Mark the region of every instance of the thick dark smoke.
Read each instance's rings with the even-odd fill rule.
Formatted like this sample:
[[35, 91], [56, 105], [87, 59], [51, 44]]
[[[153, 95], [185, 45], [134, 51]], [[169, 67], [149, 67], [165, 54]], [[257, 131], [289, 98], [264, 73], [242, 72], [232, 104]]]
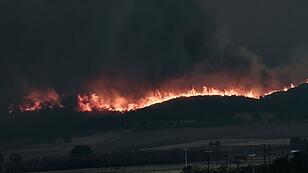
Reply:
[[[2, 1], [0, 13], [2, 21], [1, 36], [1, 57], [4, 61], [1, 68], [4, 82], [1, 89], [4, 108], [8, 103], [18, 101], [31, 90], [37, 88], [54, 89], [62, 95], [73, 95], [79, 92], [101, 89], [109, 91], [113, 90], [125, 94], [142, 94], [143, 90], [159, 88], [171, 84], [186, 87], [194, 85], [206, 85], [224, 88], [232, 86], [240, 86], [244, 88], [250, 88], [255, 87], [264, 90], [283, 85], [291, 79], [300, 80], [307, 71], [289, 74], [284, 79], [280, 76], [287, 73], [290, 67], [285, 64], [269, 68], [262, 57], [232, 42], [217, 24], [215, 16], [206, 9], [207, 3], [195, 0], [129, 0], [80, 1], [82, 0], [60, 1], [33, 0], [16, 2]], [[297, 67], [298, 63], [292, 61], [292, 68]]]
[[9, 62], [12, 70], [16, 76], [23, 79], [32, 85], [46, 85], [57, 88], [66, 88], [77, 87], [84, 84], [84, 80], [99, 74], [106, 76], [122, 77], [133, 76], [139, 80], [157, 79], [166, 76], [181, 74], [197, 62], [202, 60], [204, 54], [209, 54], [210, 41], [215, 35], [216, 30], [214, 21], [196, 3], [181, 1], [152, 1], [148, 2], [138, 1], [113, 1], [95, 2], [71, 1], [71, 3], [41, 1], [21, 2], [17, 5], [13, 4], [14, 11], [9, 11], [8, 18], [7, 39], [11, 41], [11, 56]]

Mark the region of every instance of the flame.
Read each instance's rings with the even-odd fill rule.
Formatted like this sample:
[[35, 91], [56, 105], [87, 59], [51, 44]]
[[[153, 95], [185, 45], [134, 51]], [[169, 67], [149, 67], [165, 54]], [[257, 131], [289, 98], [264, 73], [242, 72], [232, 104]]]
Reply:
[[[273, 90], [264, 94], [264, 96], [269, 95], [270, 95], [277, 92], [284, 91], [284, 92], [288, 91], [288, 90], [296, 87], [297, 86], [292, 83], [290, 83], [289, 86], [284, 86], [282, 89], [278, 90]], [[299, 84], [299, 85], [304, 83], [308, 83], [308, 78], [306, 81]]]
[[[18, 105], [18, 109], [22, 112], [32, 112], [40, 110], [44, 108], [52, 109], [57, 108], [61, 108], [63, 107], [60, 101], [60, 97], [54, 90], [50, 89], [51, 90], [44, 91], [38, 90], [34, 90], [28, 94], [20, 105]], [[12, 112], [12, 110], [8, 111], [11, 112]]]
[[264, 96], [280, 91], [286, 91], [290, 89], [295, 87], [295, 85], [291, 83], [289, 86], [286, 86], [279, 90], [275, 90], [265, 93], [260, 93], [255, 90], [246, 90], [234, 88], [235, 89], [223, 89], [225, 90], [214, 88], [210, 88], [205, 86], [200, 90], [198, 90], [194, 87], [186, 91], [179, 91], [175, 92], [171, 91], [164, 91], [156, 90], [152, 93], [148, 93], [145, 97], [135, 100], [131, 100], [124, 97], [117, 96], [111, 100], [108, 96], [105, 97], [96, 93], [92, 93], [88, 95], [83, 95], [79, 94], [77, 102], [79, 107], [78, 110], [82, 112], [101, 111], [109, 111], [126, 112], [143, 108], [170, 100], [182, 97], [205, 96], [215, 96], [213, 95], [222, 96], [241, 96], [251, 98], [258, 99]]
[[[78, 107], [76, 109], [81, 112], [102, 111], [107, 111], [126, 112], [140, 109], [156, 104], [164, 102], [170, 100], [182, 97], [205, 96], [241, 96], [250, 98], [259, 99], [264, 96], [269, 95], [276, 92], [285, 92], [292, 88], [304, 83], [308, 83], [308, 79], [303, 82], [297, 85], [291, 83], [287, 86], [274, 90], [267, 92], [260, 92], [259, 90], [253, 89], [250, 90], [239, 88], [221, 89], [212, 87], [208, 87], [204, 86], [198, 89], [194, 87], [190, 89], [184, 90], [156, 90], [146, 93], [142, 97], [138, 98], [131, 98], [117, 94], [110, 95], [95, 93], [95, 92], [77, 95], [77, 103]], [[42, 109], [46, 109], [63, 108], [60, 100], [60, 96], [53, 90], [42, 91], [38, 90], [34, 90], [27, 96], [25, 98], [24, 102], [17, 107], [22, 112], [32, 112], [37, 111]], [[10, 108], [9, 113], [14, 112]]]

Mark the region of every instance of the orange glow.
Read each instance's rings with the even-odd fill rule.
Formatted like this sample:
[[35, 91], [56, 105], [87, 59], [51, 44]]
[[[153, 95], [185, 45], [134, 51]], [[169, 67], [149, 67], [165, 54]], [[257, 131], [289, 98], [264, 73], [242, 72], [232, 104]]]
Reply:
[[197, 90], [194, 86], [193, 88], [186, 91], [163, 91], [157, 90], [147, 94], [145, 97], [136, 100], [132, 100], [121, 96], [116, 96], [111, 99], [109, 97], [105, 97], [96, 93], [92, 93], [88, 95], [83, 94], [83, 95], [79, 94], [77, 102], [79, 107], [78, 110], [83, 112], [100, 111], [110, 111], [125, 112], [139, 109], [143, 108], [177, 98], [183, 97], [204, 96], [240, 96], [257, 99], [270, 94], [281, 91], [286, 91], [290, 89], [295, 87], [295, 85], [291, 83], [290, 85], [283, 88], [279, 90], [275, 90], [265, 93], [261, 93], [255, 90], [246, 90], [234, 88], [235, 89], [228, 89], [224, 90], [213, 88], [209, 88], [205, 86], [201, 89]]
[[[288, 86], [283, 87], [281, 90], [274, 90], [269, 92], [265, 94], [264, 95], [264, 96], [272, 94], [276, 92], [285, 91], [283, 92], [289, 91], [287, 90], [297, 87], [292, 83]], [[304, 82], [300, 84], [307, 83], [308, 83], [308, 78], [305, 82]]]
[[[240, 88], [220, 89], [206, 86], [199, 88], [192, 87], [191, 89], [185, 90], [177, 90], [173, 89], [165, 90], [163, 89], [151, 91], [146, 93], [142, 96], [137, 98], [133, 98], [112, 93], [105, 94], [101, 94], [97, 92], [88, 93], [82, 94], [77, 94], [77, 110], [81, 112], [102, 111], [107, 111], [126, 112], [140, 109], [156, 104], [182, 97], [205, 96], [241, 96], [250, 98], [259, 99], [264, 96], [269, 95], [276, 92], [284, 92], [299, 85], [304, 83], [308, 83], [308, 80], [295, 86], [292, 82], [287, 86], [274, 90], [267, 92], [263, 92], [259, 90], [255, 89], [248, 90], [246, 89]], [[37, 111], [42, 109], [46, 109], [63, 108], [60, 96], [53, 90], [33, 90], [29, 95], [25, 97], [24, 101], [16, 108], [22, 112], [32, 112]], [[13, 112], [12, 108], [9, 112]]]
[[44, 108], [52, 109], [57, 108], [61, 108], [63, 107], [60, 101], [60, 97], [54, 90], [50, 90], [44, 91], [35, 90], [30, 93], [30, 94], [26, 96], [24, 100], [18, 107], [21, 112], [32, 112], [40, 110]]
[[78, 95], [78, 100], [79, 110], [83, 112], [96, 111], [100, 111], [105, 110], [110, 111], [125, 112], [140, 109], [155, 104], [160, 103], [177, 98], [183, 97], [202, 96], [210, 96], [214, 95], [227, 96], [243, 96], [252, 98], [256, 98], [260, 97], [252, 92], [254, 91], [243, 92], [232, 89], [228, 90], [219, 90], [219, 89], [203, 87], [203, 90], [198, 90], [193, 87], [192, 89], [186, 91], [170, 92], [163, 92], [159, 90], [154, 91], [151, 93], [149, 93], [143, 98], [131, 101], [131, 100], [124, 97], [117, 96], [111, 100], [103, 97], [95, 93], [88, 95]]

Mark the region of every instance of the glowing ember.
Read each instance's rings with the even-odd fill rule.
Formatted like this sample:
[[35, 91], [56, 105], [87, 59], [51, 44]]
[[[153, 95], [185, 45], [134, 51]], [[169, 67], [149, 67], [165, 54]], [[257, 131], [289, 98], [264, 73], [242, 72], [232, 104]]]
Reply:
[[[267, 93], [263, 95], [266, 95], [264, 96], [272, 94], [276, 92], [285, 91], [283, 92], [289, 91], [287, 90], [297, 87], [292, 83], [288, 86], [283, 87], [283, 89], [279, 90], [274, 90]], [[304, 82], [300, 84], [307, 83], [308, 83], [308, 80], [307, 80]]]
[[79, 106], [78, 110], [83, 112], [98, 111], [112, 111], [125, 112], [139, 109], [147, 107], [155, 104], [160, 103], [177, 98], [183, 97], [204, 96], [211, 96], [215, 95], [220, 96], [241, 96], [258, 99], [263, 96], [264, 96], [280, 91], [286, 91], [290, 89], [295, 87], [296, 86], [292, 84], [280, 90], [275, 90], [265, 93], [259, 93], [258, 91], [250, 90], [232, 89], [224, 90], [213, 88], [209, 88], [204, 86], [202, 90], [198, 90], [193, 87], [192, 89], [186, 91], [170, 92], [163, 92], [159, 90], [149, 93], [145, 97], [135, 100], [131, 101], [124, 97], [117, 96], [111, 100], [110, 98], [101, 96], [95, 93], [88, 95], [78, 95], [78, 106]]
[[203, 87], [204, 88], [200, 91], [194, 88], [186, 91], [178, 92], [161, 92], [159, 89], [151, 93], [147, 94], [147, 96], [143, 98], [138, 99], [132, 102], [123, 97], [117, 97], [112, 100], [102, 97], [95, 93], [88, 95], [78, 95], [78, 100], [79, 110], [84, 112], [89, 111], [100, 111], [105, 110], [112, 111], [125, 112], [143, 108], [155, 104], [164, 102], [173, 99], [181, 97], [204, 96], [211, 96], [215, 95], [226, 96], [243, 96], [253, 98], [258, 98], [259, 96], [252, 91], [243, 92], [237, 91], [233, 89], [227, 90], [219, 90], [219, 89]]
[[45, 91], [33, 90], [29, 95], [25, 97], [24, 101], [18, 107], [18, 109], [22, 112], [32, 112], [37, 111], [43, 109], [48, 109], [61, 108], [63, 107], [60, 101], [60, 96], [53, 90], [49, 90]]
[[[138, 98], [131, 98], [119, 95], [120, 94], [112, 95], [105, 95], [96, 93], [84, 94], [79, 94], [77, 97], [77, 103], [78, 105], [77, 110], [82, 112], [101, 111], [110, 111], [125, 112], [139, 109], [147, 107], [155, 104], [160, 103], [177, 98], [183, 97], [204, 96], [241, 96], [251, 98], [258, 99], [264, 96], [269, 95], [275, 92], [283, 91], [287, 91], [292, 88], [297, 87], [292, 83], [288, 86], [286, 86], [278, 90], [273, 90], [269, 92], [261, 92], [258, 90], [251, 90], [235, 88], [227, 89], [220, 89], [207, 87], [205, 86], [201, 88], [197, 89], [193, 87], [187, 90], [174, 90], [170, 91], [158, 90], [146, 93], [142, 97]], [[61, 104], [60, 97], [54, 90], [50, 90], [44, 91], [34, 90], [25, 98], [23, 103], [18, 106], [18, 109], [22, 112], [31, 112], [43, 109], [63, 108], [63, 105]], [[13, 108], [8, 111], [13, 113]], [[308, 79], [306, 81], [302, 83], [308, 83]]]

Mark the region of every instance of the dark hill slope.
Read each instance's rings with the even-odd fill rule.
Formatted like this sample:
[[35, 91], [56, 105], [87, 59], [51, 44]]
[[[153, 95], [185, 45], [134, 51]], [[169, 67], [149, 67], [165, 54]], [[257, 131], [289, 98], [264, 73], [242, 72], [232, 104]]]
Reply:
[[288, 116], [296, 118], [296, 116], [307, 117], [308, 119], [308, 84], [303, 84], [299, 86], [291, 89], [286, 92], [277, 92], [259, 99], [260, 100], [242, 97], [232, 96], [209, 96], [185, 97], [172, 100], [158, 104], [136, 111], [127, 113], [127, 117], [135, 121], [154, 120], [193, 120], [206, 119], [210, 120], [219, 118], [223, 121], [226, 118], [232, 116], [237, 113], [247, 113], [254, 114], [263, 113], [263, 112], [276, 114], [278, 116]]
[[272, 112], [281, 115], [285, 115], [289, 114], [290, 116], [297, 115], [308, 115], [308, 84], [303, 84], [299, 86], [291, 89], [286, 92], [277, 92], [262, 98], [259, 102], [260, 107], [262, 111], [267, 112]]
[[[13, 113], [8, 116], [0, 116], [0, 138], [37, 137], [48, 138], [55, 138], [59, 136], [70, 136], [74, 134], [84, 135], [95, 131], [118, 130], [133, 127], [159, 128], [166, 125], [166, 123], [175, 121], [179, 122], [184, 121], [194, 121], [198, 125], [202, 127], [220, 125], [239, 124], [246, 118], [242, 116], [257, 115], [263, 112], [275, 114], [278, 119], [297, 120], [301, 120], [308, 119], [308, 84], [303, 84], [286, 92], [278, 92], [262, 98], [259, 100], [242, 97], [230, 96], [231, 97], [213, 96], [203, 96], [184, 98], [185, 97], [172, 100], [135, 111], [126, 113], [104, 112], [81, 113], [75, 111], [62, 109], [58, 110], [46, 110], [30, 113]], [[234, 115], [238, 113], [243, 113], [240, 118]], [[195, 124], [188, 127], [195, 127]]]
[[213, 96], [199, 96], [195, 97], [185, 97], [172, 100], [159, 104], [154, 105], [140, 110], [128, 113], [128, 117], [138, 120], [181, 120], [204, 119], [210, 119], [214, 118], [218, 116], [230, 116], [235, 113], [240, 113], [255, 112], [257, 105], [257, 100], [243, 97], [229, 96], [231, 97]]

